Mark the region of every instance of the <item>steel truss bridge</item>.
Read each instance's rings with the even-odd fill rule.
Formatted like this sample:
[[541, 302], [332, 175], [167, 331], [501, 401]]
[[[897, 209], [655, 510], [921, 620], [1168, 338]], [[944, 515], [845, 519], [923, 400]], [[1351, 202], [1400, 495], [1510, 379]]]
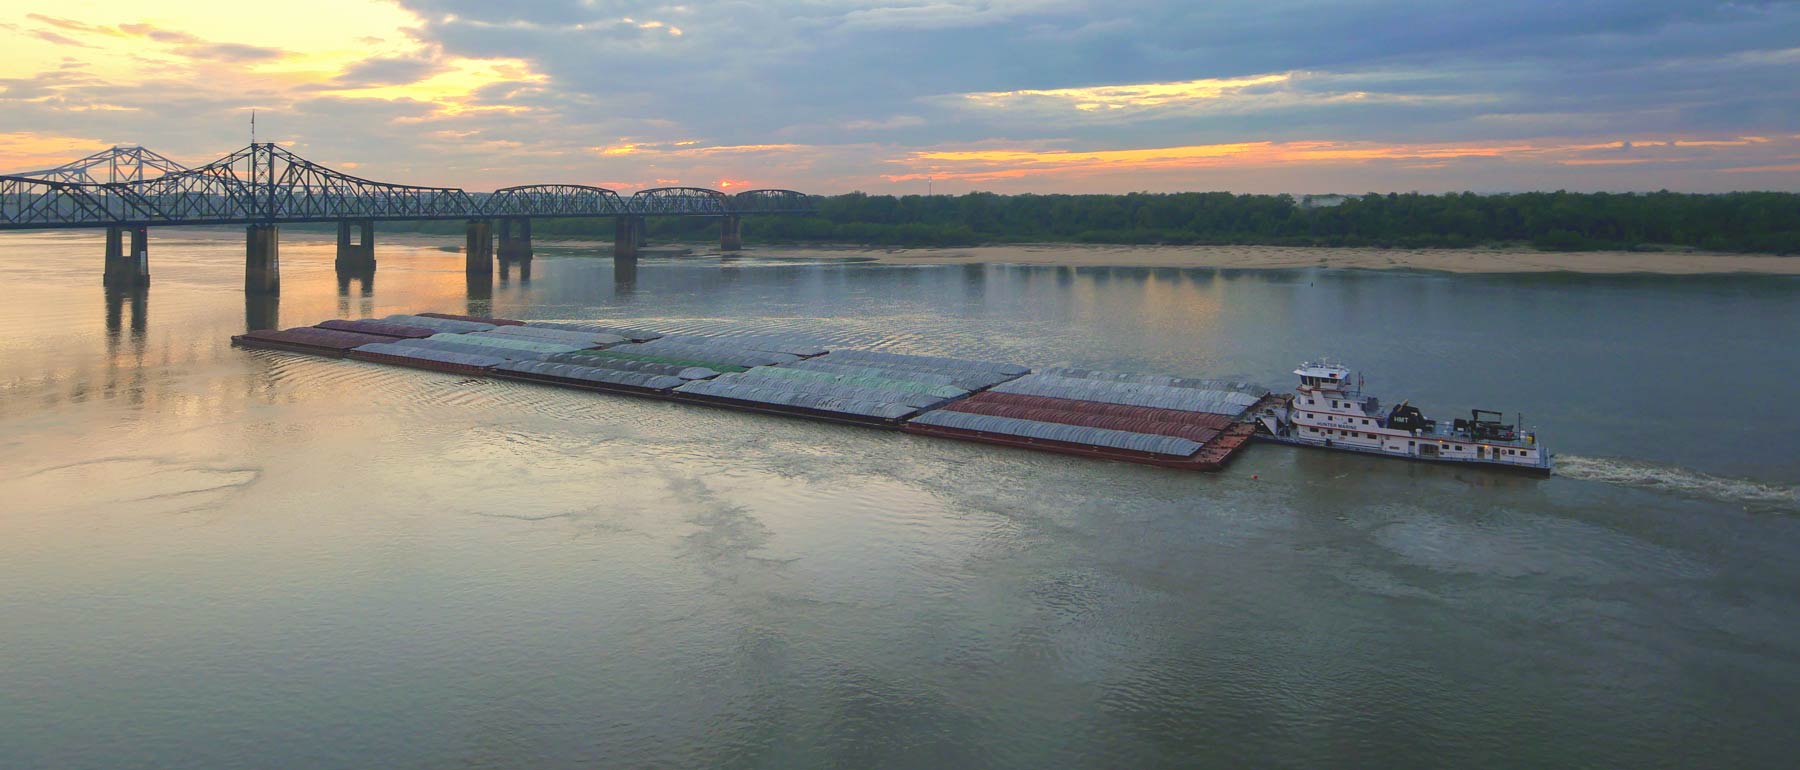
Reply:
[[793, 190], [763, 189], [730, 194], [698, 187], [668, 187], [643, 190], [627, 197], [601, 187], [560, 184], [530, 185], [473, 193], [457, 188], [393, 184], [356, 177], [313, 162], [270, 143], [256, 143], [204, 165], [190, 169], [142, 147], [117, 147], [57, 168], [0, 177], [0, 230], [365, 221], [596, 217], [697, 216], [734, 218], [746, 215], [806, 214], [815, 211], [815, 198]]

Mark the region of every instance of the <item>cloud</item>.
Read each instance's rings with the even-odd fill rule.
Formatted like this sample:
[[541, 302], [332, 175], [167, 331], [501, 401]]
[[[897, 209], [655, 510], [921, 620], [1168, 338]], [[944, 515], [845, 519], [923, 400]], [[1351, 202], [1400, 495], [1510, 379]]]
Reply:
[[[1800, 185], [1776, 170], [1794, 162], [1780, 145], [1799, 123], [1800, 4], [1714, 0], [1519, 0], [1513, 3], [1389, 0], [1214, 0], [1203, 3], [1155, 0], [782, 0], [681, 4], [658, 0], [398, 0], [403, 9], [355, 0], [316, 0], [273, 23], [251, 24], [159, 6], [155, 20], [119, 0], [89, 10], [43, 0], [26, 2], [0, 37], [25, 58], [0, 75], [0, 105], [13, 125], [56, 136], [119, 135], [195, 161], [242, 143], [242, 119], [253, 106], [272, 135], [324, 160], [358, 162], [365, 176], [472, 186], [563, 179], [741, 181], [812, 190], [909, 189], [918, 173], [1008, 189], [1171, 189], [1239, 184], [1243, 189], [1396, 186], [1505, 187]], [[1662, 146], [1658, 140], [1733, 142], [1750, 135], [1774, 137], [1768, 144]]]
[[74, 20], [56, 17], [35, 13], [27, 13], [24, 18], [67, 31], [83, 33], [118, 35], [116, 29], [98, 25], [93, 25]]
[[915, 115], [896, 115], [888, 118], [879, 120], [869, 119], [861, 119], [848, 121], [843, 124], [843, 128], [852, 131], [890, 131], [898, 129], [912, 128], [926, 125], [927, 121], [923, 118]]
[[[127, 23], [114, 26], [91, 24], [75, 20], [28, 12], [26, 19], [60, 30], [100, 39], [126, 37], [136, 37], [168, 45], [174, 53], [188, 58], [236, 62], [248, 62], [279, 58], [283, 53], [280, 49], [229, 42], [212, 42], [188, 33], [160, 28], [147, 23]], [[39, 29], [31, 31], [33, 37], [60, 45], [95, 49], [99, 42], [77, 40], [55, 31]]]
[[1800, 158], [1793, 162], [1782, 164], [1736, 167], [1723, 168], [1723, 172], [1736, 174], [1745, 173], [1785, 173], [1800, 172]]
[[[1404, 111], [1428, 102], [1489, 100], [1493, 109], [1513, 108], [1512, 102], [1577, 100], [1638, 75], [1631, 68], [1676, 54], [1703, 57], [1731, 53], [1799, 31], [1791, 7], [1717, 2], [1599, 2], [1572, 8], [1539, 0], [1497, 7], [1461, 1], [1421, 6], [1395, 1], [1325, 3], [1288, 1], [1185, 3], [1121, 0], [1102, 9], [1065, 3], [891, 2], [819, 2], [801, 6], [722, 4], [679, 21], [696, 48], [624, 49], [595, 45], [593, 25], [599, 16], [651, 17], [669, 10], [655, 3], [608, 3], [602, 8], [546, 1], [501, 5], [445, 0], [407, 0], [428, 20], [421, 34], [463, 55], [525, 57], [562, 89], [603, 101], [622, 98], [725, 141], [753, 141], [799, 125], [810, 139], [834, 139], [824, 126], [856, 131], [883, 114], [910, 114], [933, 120], [919, 105], [944, 95], [1058, 91], [1138, 85], [1229, 81], [1278, 73], [1315, 73], [1320, 79], [1348, 74], [1449, 72], [1461, 76], [1459, 91], [1447, 79], [1390, 89], [1316, 80], [1298, 82], [1283, 95], [1291, 102], [1324, 102], [1328, 96], [1305, 90], [1331, 85], [1344, 113], [1357, 113], [1356, 130], [1382, 122], [1369, 104], [1383, 102]], [[936, 122], [941, 140], [948, 131], [975, 138], [987, 118], [958, 117]], [[1562, 85], [1573, 72], [1593, 80], [1577, 89]], [[1159, 133], [1192, 132], [1193, 126], [1167, 125]], [[986, 19], [1005, 20], [992, 26], [965, 24]], [[1048, 135], [1062, 127], [1047, 123], [1038, 129]]]
[[1384, 144], [1365, 142], [1258, 142], [1084, 151], [996, 146], [967, 149], [918, 150], [891, 162], [908, 170], [884, 175], [893, 183], [933, 178], [981, 183], [1033, 179], [1065, 183], [1072, 179], [1116, 176], [1124, 173], [1195, 172], [1223, 169], [1258, 169], [1331, 166], [1373, 169], [1444, 169], [1472, 163], [1502, 163], [1541, 169], [1653, 165], [1685, 171], [1697, 167], [1728, 171], [1776, 171], [1780, 166], [1734, 167], [1741, 158], [1763, 157], [1772, 146], [1784, 152], [1800, 151], [1800, 141], [1781, 141], [1752, 136], [1723, 139], [1638, 136], [1632, 139], [1596, 143], [1562, 138], [1493, 143]]
[[203, 43], [177, 46], [174, 50], [179, 54], [190, 58], [242, 63], [264, 61], [281, 58], [285, 53], [279, 49], [230, 43]]
[[146, 23], [128, 23], [118, 25], [118, 29], [128, 34], [149, 39], [157, 42], [188, 45], [203, 43], [201, 39], [188, 33], [161, 29]]
[[845, 29], [904, 30], [929, 30], [983, 26], [1004, 23], [1020, 17], [1074, 9], [1077, 4], [1056, 0], [995, 0], [987, 2], [927, 2], [915, 4], [882, 6], [849, 11], [841, 16], [839, 24]]
[[414, 83], [443, 72], [448, 69], [443, 63], [431, 57], [377, 57], [363, 60], [351, 66], [332, 80], [333, 85], [343, 87], [357, 87], [399, 85]]
[[70, 38], [56, 32], [45, 30], [35, 30], [29, 34], [39, 39], [59, 45], [76, 47], [89, 48], [95, 47], [90, 44], [81, 42]]
[[193, 59], [234, 62], [254, 62], [280, 58], [284, 54], [280, 49], [236, 43], [225, 43], [211, 42], [185, 32], [162, 29], [146, 23], [128, 23], [118, 25], [118, 30], [127, 34], [169, 45], [175, 54]]
[[89, 154], [98, 149], [110, 146], [108, 142], [88, 135], [64, 135], [30, 131], [0, 133], [0, 158], [6, 158], [6, 164], [0, 167], [0, 173], [15, 173], [55, 167]]
[[1144, 108], [1216, 100], [1264, 86], [1288, 83], [1295, 77], [1292, 73], [1278, 73], [1231, 79], [1204, 79], [1167, 83], [1109, 85], [1052, 89], [1031, 89], [963, 94], [961, 98], [976, 105], [1002, 108], [1025, 101], [1037, 101], [1061, 105], [1084, 111]]

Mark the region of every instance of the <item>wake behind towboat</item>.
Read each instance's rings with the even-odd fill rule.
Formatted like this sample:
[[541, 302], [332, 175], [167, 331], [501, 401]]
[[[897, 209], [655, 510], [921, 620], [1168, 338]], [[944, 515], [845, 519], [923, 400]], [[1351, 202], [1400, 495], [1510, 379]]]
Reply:
[[1260, 438], [1277, 442], [1417, 460], [1482, 466], [1546, 476], [1551, 472], [1551, 453], [1538, 444], [1535, 433], [1524, 431], [1520, 420], [1507, 425], [1500, 412], [1472, 409], [1470, 419], [1456, 419], [1448, 425], [1425, 418], [1420, 409], [1403, 401], [1383, 415], [1379, 399], [1362, 393], [1360, 376], [1352, 383], [1352, 371], [1338, 362], [1305, 363], [1293, 372], [1301, 379], [1296, 392], [1271, 405], [1262, 405], [1253, 416], [1258, 424]]

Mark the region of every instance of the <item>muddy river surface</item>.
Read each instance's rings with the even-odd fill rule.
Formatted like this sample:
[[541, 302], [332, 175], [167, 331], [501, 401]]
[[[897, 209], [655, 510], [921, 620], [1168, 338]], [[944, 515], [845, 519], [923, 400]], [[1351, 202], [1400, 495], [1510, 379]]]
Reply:
[[[1245, 271], [976, 265], [908, 266], [793, 258], [769, 247], [738, 256], [645, 257], [632, 272], [591, 251], [540, 244], [532, 268], [470, 283], [452, 237], [381, 236], [374, 280], [337, 278], [330, 234], [283, 233], [280, 300], [244, 297], [242, 231], [152, 231], [148, 290], [103, 291], [99, 232], [0, 236], [0, 768], [528, 768], [1791, 767], [1800, 693], [1800, 278], [1487, 275], [1316, 269]], [[1184, 473], [852, 428], [232, 347], [227, 338], [246, 329], [431, 310], [543, 319], [596, 319], [677, 332], [750, 327], [899, 352], [1247, 379], [1287, 390], [1300, 360], [1328, 353], [1364, 371], [1369, 391], [1448, 419], [1475, 407], [1521, 411], [1558, 456], [1559, 474], [1545, 481], [1259, 444], [1221, 474]]]

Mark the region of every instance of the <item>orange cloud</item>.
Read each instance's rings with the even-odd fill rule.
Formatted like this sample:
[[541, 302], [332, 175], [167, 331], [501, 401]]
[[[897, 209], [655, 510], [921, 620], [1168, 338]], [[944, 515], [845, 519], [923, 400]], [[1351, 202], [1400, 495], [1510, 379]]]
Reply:
[[705, 147], [689, 147], [677, 152], [689, 152], [700, 155], [721, 154], [740, 154], [777, 152], [801, 149], [805, 146], [792, 144], [756, 144], [754, 145], [728, 145]]
[[1571, 159], [1559, 161], [1563, 166], [1603, 166], [1636, 165], [1657, 162], [1651, 158], [1588, 158], [1586, 159]]
[[16, 173], [55, 167], [109, 146], [109, 142], [91, 138], [41, 134], [34, 132], [0, 133], [0, 173]]
[[1795, 163], [1728, 168], [1722, 170], [1728, 173], [1782, 172], [1800, 172], [1800, 162]]
[[1102, 86], [1058, 89], [982, 92], [963, 94], [962, 98], [976, 105], [987, 107], [1004, 107], [1020, 101], [1034, 98], [1065, 103], [1084, 111], [1160, 106], [1166, 104], [1219, 98], [1242, 89], [1289, 82], [1293, 74], [1282, 73], [1230, 79], [1205, 79], [1175, 82]]
[[[63, 0], [18, 0], [20, 23], [0, 26], [0, 72], [27, 73], [53, 71], [73, 60], [96, 81], [119, 87], [176, 79], [188, 81], [195, 92], [214, 91], [221, 95], [256, 94], [253, 102], [268, 112], [320, 96], [430, 104], [435, 115], [524, 112], [525, 108], [480, 98], [494, 87], [515, 83], [521, 90], [545, 87], [548, 80], [522, 59], [451, 57], [416, 36], [420, 18], [396, 4], [349, 0], [310, 0], [306, 4], [225, 10], [210, 0], [166, 0], [151, 8], [125, 0], [96, 0], [72, 5]], [[343, 78], [374, 58], [428, 61], [434, 65], [407, 82], [356, 83]], [[360, 37], [346, 36], [342, 19], [354, 18]], [[61, 109], [73, 109], [86, 102], [71, 95]]]
[[1327, 73], [1288, 71], [1233, 78], [1109, 85], [1054, 89], [1036, 89], [966, 93], [938, 99], [952, 106], [961, 106], [1003, 115], [1009, 113], [1022, 120], [1047, 119], [1090, 121], [1130, 120], [1147, 113], [1210, 112], [1238, 112], [1298, 105], [1469, 103], [1488, 101], [1494, 97], [1479, 93], [1428, 94], [1361, 91], [1347, 79]]
[[[907, 172], [883, 175], [890, 182], [916, 181], [928, 178], [984, 181], [1039, 176], [1083, 176], [1121, 172], [1308, 164], [1350, 164], [1380, 161], [1422, 162], [1409, 164], [1415, 168], [1446, 168], [1450, 161], [1475, 159], [1528, 161], [1569, 166], [1614, 166], [1688, 162], [1700, 157], [1693, 154], [1765, 145], [1757, 137], [1726, 139], [1663, 139], [1601, 143], [1540, 140], [1487, 144], [1436, 143], [1402, 144], [1321, 141], [1247, 142], [1156, 148], [1089, 151], [1010, 149], [942, 150], [916, 152], [891, 162], [909, 167]], [[1760, 167], [1755, 170], [1774, 170], [1779, 167]]]
[[804, 145], [785, 144], [729, 145], [699, 146], [697, 141], [687, 140], [674, 142], [624, 142], [620, 144], [591, 149], [601, 156], [639, 156], [676, 158], [685, 157], [693, 158], [714, 155], [732, 155], [783, 152], [807, 149]]

